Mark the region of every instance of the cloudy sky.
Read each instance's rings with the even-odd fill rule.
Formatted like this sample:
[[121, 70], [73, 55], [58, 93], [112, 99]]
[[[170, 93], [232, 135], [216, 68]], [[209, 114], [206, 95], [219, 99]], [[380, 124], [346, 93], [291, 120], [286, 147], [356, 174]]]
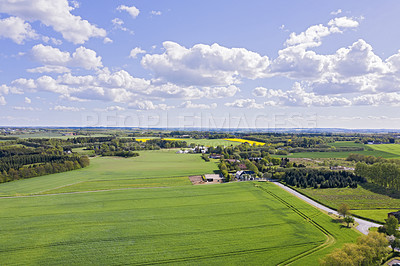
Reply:
[[59, 0], [0, 0], [0, 126], [111, 126], [233, 128], [248, 127], [264, 128], [287, 127], [396, 128], [400, 128], [400, 1], [320, 1], [240, 1], [230, 0], [208, 1], [155, 0], [119, 1], [93, 0], [77, 1]]

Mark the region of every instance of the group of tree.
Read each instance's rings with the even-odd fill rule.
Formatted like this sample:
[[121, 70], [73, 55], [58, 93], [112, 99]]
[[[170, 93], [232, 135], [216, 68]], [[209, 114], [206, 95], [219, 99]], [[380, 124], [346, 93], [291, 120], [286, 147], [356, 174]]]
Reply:
[[396, 248], [400, 248], [400, 232], [398, 231], [399, 225], [399, 221], [395, 216], [391, 216], [387, 219], [385, 219], [385, 224], [382, 226], [378, 228], [378, 232], [386, 234], [393, 252], [394, 252]]
[[57, 173], [79, 169], [87, 166], [91, 163], [87, 156], [66, 156], [53, 161], [41, 163], [30, 164], [24, 165], [18, 168], [10, 168], [7, 170], [0, 171], [0, 183], [2, 183], [21, 179], [25, 179], [40, 176]]
[[377, 232], [371, 232], [367, 235], [363, 235], [358, 238], [356, 243], [350, 243], [344, 244], [341, 249], [336, 249], [331, 253], [324, 258], [319, 261], [321, 265], [333, 266], [352, 265], [381, 265], [382, 261], [386, 256], [389, 252], [388, 247], [389, 243], [384, 234]]
[[290, 168], [292, 169], [285, 169], [282, 179], [285, 183], [289, 185], [294, 186], [301, 188], [306, 188], [310, 187], [323, 189], [326, 188], [346, 188], [344, 187], [357, 188], [358, 183], [362, 183], [366, 182], [366, 179], [362, 177], [347, 171], [334, 171], [322, 169]]
[[379, 162], [372, 164], [368, 164], [364, 162], [359, 162], [356, 164], [355, 171], [356, 174], [365, 178], [369, 181], [382, 187], [386, 189], [392, 189], [400, 191], [400, 166], [398, 163], [388, 162]]

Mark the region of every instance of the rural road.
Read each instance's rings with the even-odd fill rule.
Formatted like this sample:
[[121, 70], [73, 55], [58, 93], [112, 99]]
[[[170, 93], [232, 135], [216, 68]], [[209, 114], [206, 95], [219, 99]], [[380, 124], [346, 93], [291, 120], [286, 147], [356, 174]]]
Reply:
[[[324, 206], [307, 197], [288, 187], [278, 182], [271, 182], [292, 194], [306, 202], [324, 211], [332, 213], [338, 215], [337, 211], [334, 210]], [[357, 230], [366, 235], [368, 234], [370, 226], [371, 227], [378, 227], [382, 225], [375, 223], [358, 218], [354, 217], [355, 221], [359, 224], [356, 228]]]

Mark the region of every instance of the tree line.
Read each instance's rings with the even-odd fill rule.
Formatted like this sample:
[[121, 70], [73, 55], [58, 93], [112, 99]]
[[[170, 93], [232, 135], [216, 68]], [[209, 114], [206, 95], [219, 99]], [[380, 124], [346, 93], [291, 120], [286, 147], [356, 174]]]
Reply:
[[282, 179], [285, 183], [289, 185], [294, 186], [301, 188], [308, 188], [308, 187], [325, 189], [323, 188], [343, 188], [348, 187], [353, 188], [357, 188], [358, 183], [365, 183], [366, 179], [362, 177], [347, 171], [334, 171], [318, 169], [294, 169], [285, 169]]
[[70, 156], [67, 158], [63, 158], [62, 160], [58, 160], [37, 164], [23, 165], [22, 167], [14, 169], [15, 168], [10, 168], [6, 171], [7, 170], [0, 171], [0, 183], [2, 183], [21, 179], [25, 179], [40, 176], [68, 171], [79, 169], [87, 166], [91, 163], [87, 156]]

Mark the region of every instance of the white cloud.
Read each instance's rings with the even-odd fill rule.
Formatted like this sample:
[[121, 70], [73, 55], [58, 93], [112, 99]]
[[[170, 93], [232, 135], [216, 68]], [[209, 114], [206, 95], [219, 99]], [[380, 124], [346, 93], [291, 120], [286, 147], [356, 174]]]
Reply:
[[347, 106], [351, 105], [351, 101], [343, 97], [330, 96], [322, 95], [317, 95], [313, 92], [306, 92], [299, 82], [295, 82], [291, 90], [286, 91], [270, 89], [266, 89], [265, 98], [269, 100], [263, 103], [266, 105], [275, 106], [277, 105], [282, 106], [307, 106], [305, 107], [314, 106], [326, 107], [331, 106]]
[[216, 103], [206, 104], [197, 104], [193, 103], [190, 101], [185, 101], [179, 106], [180, 108], [193, 109], [214, 109], [218, 106], [217, 105]]
[[56, 66], [48, 65], [46, 66], [33, 68], [31, 69], [27, 69], [27, 72], [34, 73], [67, 73], [71, 71], [69, 68], [62, 66]]
[[130, 6], [121, 5], [117, 7], [117, 10], [120, 11], [125, 11], [129, 13], [133, 18], [136, 18], [139, 14], [140, 13], [139, 9], [138, 9], [134, 6], [128, 7]]
[[255, 96], [260, 97], [266, 97], [268, 93], [268, 89], [263, 87], [257, 87], [253, 90], [252, 94]]
[[7, 38], [9, 38], [18, 44], [23, 44], [25, 40], [33, 39], [37, 39], [38, 38], [38, 34], [31, 28], [31, 25], [20, 18], [16, 17], [8, 17], [10, 18], [0, 19], [0, 37]]
[[162, 15], [162, 12], [160, 11], [156, 11], [152, 10], [150, 13], [151, 15], [155, 15], [158, 16]]
[[59, 111], [67, 111], [76, 112], [85, 110], [86, 109], [82, 107], [78, 107], [66, 106], [58, 105], [53, 108], [50, 108], [50, 110]]
[[249, 51], [243, 48], [229, 48], [223, 47], [217, 44], [210, 45], [198, 44], [188, 49], [174, 42], [169, 41], [162, 43], [165, 50], [164, 54], [148, 54], [143, 57], [141, 62], [144, 67], [153, 71], [157, 77], [165, 82], [170, 82], [181, 85], [220, 86], [224, 86], [239, 83], [241, 78], [246, 78], [253, 79], [265, 76], [265, 72], [269, 64], [269, 60], [267, 56], [261, 56], [254, 52]]
[[104, 37], [103, 43], [108, 44], [109, 43], [113, 43], [113, 40], [107, 37], [105, 39]]
[[341, 11], [343, 10], [339, 9], [335, 11], [333, 11], [329, 14], [333, 15], [337, 15], [343, 12]]
[[106, 111], [121, 111], [125, 110], [125, 108], [120, 106], [110, 106], [106, 108]]
[[146, 51], [141, 49], [140, 47], [135, 47], [137, 48], [132, 49], [130, 52], [129, 58], [137, 58], [137, 55], [140, 54], [146, 53]]
[[400, 106], [400, 93], [396, 93], [392, 92], [394, 93], [387, 93], [369, 94], [358, 96], [353, 99], [354, 106], [355, 105], [361, 105], [374, 106], [385, 105]]
[[5, 97], [0, 95], [0, 105], [6, 105], [7, 103], [5, 99]]
[[0, 8], [1, 12], [9, 14], [31, 22], [38, 21], [42, 22], [46, 26], [52, 27], [55, 31], [60, 32], [65, 39], [76, 44], [82, 44], [90, 38], [93, 37], [106, 37], [106, 32], [105, 30], [94, 25], [83, 19], [79, 16], [72, 15], [70, 12], [74, 7], [69, 6], [68, 0], [38, 0], [34, 1], [28, 0], [0, 0]]
[[24, 101], [26, 104], [30, 104], [31, 103], [31, 99], [27, 97], [26, 98], [25, 96]]
[[122, 19], [118, 18], [114, 18], [111, 22], [114, 24], [112, 25], [119, 25], [120, 26], [124, 24], [124, 21]]
[[38, 108], [31, 107], [21, 106], [14, 106], [13, 108], [12, 106], [13, 110], [26, 111], [39, 111], [42, 109]]
[[231, 103], [225, 103], [225, 106], [239, 108], [257, 109], [262, 109], [265, 107], [261, 104], [256, 103], [255, 99], [238, 99]]
[[359, 22], [353, 19], [354, 18], [349, 18], [345, 16], [343, 17], [335, 18], [329, 21], [328, 24], [330, 26], [336, 28], [355, 28], [359, 26]]
[[285, 41], [286, 46], [295, 46], [300, 45], [305, 48], [309, 47], [313, 47], [320, 46], [321, 44], [321, 38], [327, 36], [331, 34], [331, 32], [329, 28], [320, 24], [319, 25], [315, 25], [311, 26], [305, 31], [300, 33], [301, 34], [291, 33], [289, 39]]
[[31, 69], [30, 72], [43, 72], [46, 70], [51, 70], [51, 72], [67, 72], [65, 68], [61, 68], [66, 66], [75, 67], [80, 67], [88, 70], [92, 69], [96, 69], [102, 66], [101, 57], [97, 56], [96, 52], [90, 49], [83, 47], [78, 47], [72, 55], [68, 52], [63, 52], [56, 48], [50, 46], [46, 46], [39, 44], [32, 48], [31, 53], [33, 58], [37, 61], [44, 64], [46, 67], [42, 68]]
[[157, 105], [152, 103], [154, 102], [147, 100], [143, 100], [145, 101], [135, 101], [129, 104], [129, 108], [133, 109], [144, 110], [157, 110], [155, 109], [163, 110], [167, 110], [175, 107], [171, 106], [167, 106], [166, 104], [159, 104]]

